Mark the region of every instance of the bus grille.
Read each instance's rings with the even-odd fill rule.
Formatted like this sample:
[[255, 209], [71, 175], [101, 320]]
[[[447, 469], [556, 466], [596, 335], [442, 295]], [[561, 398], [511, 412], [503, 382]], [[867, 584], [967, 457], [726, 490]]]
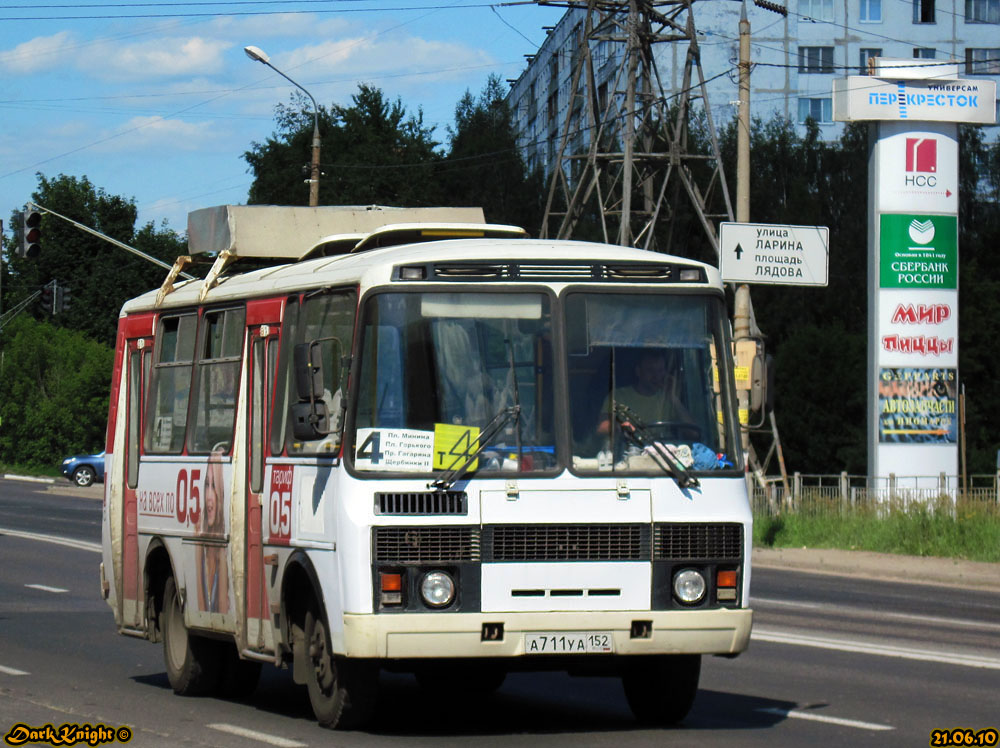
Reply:
[[418, 527], [378, 527], [373, 529], [373, 556], [375, 562], [402, 563], [417, 563], [478, 561], [480, 557], [480, 532], [478, 527], [458, 526], [436, 527], [420, 526]]
[[484, 532], [485, 560], [497, 562], [516, 562], [531, 561], [550, 562], [573, 561], [648, 561], [650, 557], [650, 537], [648, 525], [630, 524], [540, 524], [536, 525], [495, 525], [486, 527]]
[[467, 515], [468, 511], [467, 493], [460, 491], [437, 491], [435, 492], [399, 492], [395, 493], [381, 492], [375, 494], [375, 513], [379, 515]]
[[653, 546], [655, 560], [693, 559], [723, 559], [742, 560], [743, 542], [743, 526], [736, 523], [657, 523], [654, 527]]

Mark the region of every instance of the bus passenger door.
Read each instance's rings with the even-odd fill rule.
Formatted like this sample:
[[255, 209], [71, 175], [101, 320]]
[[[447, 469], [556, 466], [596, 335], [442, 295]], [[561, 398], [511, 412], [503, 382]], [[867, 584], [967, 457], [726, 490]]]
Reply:
[[138, 630], [144, 627], [144, 604], [143, 565], [139, 555], [139, 539], [137, 493], [142, 432], [143, 395], [148, 378], [152, 340], [145, 338], [127, 340], [125, 387], [125, 402], [126, 410], [124, 420], [125, 432], [124, 455], [115, 455], [117, 460], [124, 459], [122, 479], [122, 572], [120, 601], [121, 607], [121, 622], [123, 627]]
[[268, 574], [277, 568], [265, 560], [262, 532], [263, 507], [266, 501], [266, 464], [265, 457], [268, 441], [279, 338], [280, 299], [248, 303], [249, 347], [248, 417], [247, 430], [248, 443], [246, 509], [246, 600], [245, 615], [246, 647], [257, 652], [273, 652], [275, 647], [268, 594]]

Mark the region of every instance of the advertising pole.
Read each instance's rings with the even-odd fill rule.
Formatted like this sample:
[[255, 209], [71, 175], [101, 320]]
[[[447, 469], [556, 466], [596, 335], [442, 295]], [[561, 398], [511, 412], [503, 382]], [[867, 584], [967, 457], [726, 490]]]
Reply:
[[875, 488], [938, 489], [954, 497], [959, 472], [958, 279], [958, 122], [992, 124], [995, 118], [996, 84], [991, 81], [958, 79], [958, 63], [875, 58], [873, 76], [854, 76], [834, 82], [834, 120], [870, 122], [869, 154], [868, 259], [869, 336], [868, 345], [868, 471]]

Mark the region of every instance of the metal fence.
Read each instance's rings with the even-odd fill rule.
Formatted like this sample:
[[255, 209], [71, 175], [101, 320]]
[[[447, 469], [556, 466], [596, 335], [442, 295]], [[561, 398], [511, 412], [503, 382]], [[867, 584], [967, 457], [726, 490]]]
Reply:
[[784, 513], [815, 514], [823, 515], [865, 513], [880, 516], [892, 511], [906, 511], [917, 508], [954, 513], [979, 512], [1000, 516], [1000, 474], [971, 475], [964, 480], [957, 476], [900, 476], [878, 477], [851, 475], [845, 472], [838, 475], [813, 475], [796, 473], [788, 478], [787, 484], [780, 478], [751, 479], [753, 513], [758, 516], [772, 516]]

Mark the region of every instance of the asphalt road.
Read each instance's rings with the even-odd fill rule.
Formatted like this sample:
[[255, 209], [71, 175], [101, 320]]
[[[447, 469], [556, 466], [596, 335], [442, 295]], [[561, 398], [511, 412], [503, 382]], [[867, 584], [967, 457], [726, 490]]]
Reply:
[[[135, 746], [311, 746], [495, 745], [596, 746], [798, 746], [808, 744], [864, 746], [927, 745], [931, 729], [957, 727], [984, 728], [1000, 724], [1000, 592], [770, 569], [755, 569], [752, 586], [756, 622], [751, 648], [737, 659], [704, 658], [701, 687], [693, 710], [682, 726], [665, 732], [635, 726], [617, 680], [548, 674], [513, 674], [494, 696], [479, 701], [422, 691], [410, 675], [383, 675], [377, 721], [363, 732], [329, 733], [314, 724], [304, 694], [285, 672], [268, 667], [256, 692], [246, 702], [175, 697], [166, 682], [160, 645], [116, 635], [111, 612], [98, 593], [100, 490], [0, 482], [0, 529], [0, 547], [0, 729], [5, 733], [14, 725], [102, 724], [131, 729]], [[78, 544], [56, 544], [25, 533], [74, 538]]]

